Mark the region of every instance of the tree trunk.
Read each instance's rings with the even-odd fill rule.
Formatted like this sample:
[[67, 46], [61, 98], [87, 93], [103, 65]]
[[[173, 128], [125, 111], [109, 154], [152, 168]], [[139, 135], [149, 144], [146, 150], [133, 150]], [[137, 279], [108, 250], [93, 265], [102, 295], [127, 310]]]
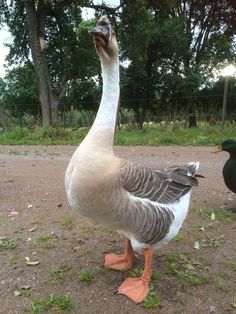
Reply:
[[53, 92], [46, 58], [45, 51], [41, 51], [39, 37], [43, 35], [39, 33], [42, 26], [40, 23], [40, 19], [37, 14], [34, 0], [24, 0], [24, 3], [26, 11], [26, 27], [27, 25], [29, 43], [31, 51], [36, 74], [38, 78], [39, 98], [41, 106], [43, 121], [43, 127], [56, 126], [58, 123], [58, 105], [59, 101], [57, 96]]
[[134, 117], [137, 125], [139, 129], [143, 129], [143, 124], [145, 120], [146, 115], [146, 111], [143, 105], [140, 105], [140, 107], [137, 103], [137, 108], [134, 109]]
[[196, 110], [196, 106], [194, 105], [192, 105], [192, 99], [190, 99], [189, 102], [189, 128], [197, 127], [197, 123]]

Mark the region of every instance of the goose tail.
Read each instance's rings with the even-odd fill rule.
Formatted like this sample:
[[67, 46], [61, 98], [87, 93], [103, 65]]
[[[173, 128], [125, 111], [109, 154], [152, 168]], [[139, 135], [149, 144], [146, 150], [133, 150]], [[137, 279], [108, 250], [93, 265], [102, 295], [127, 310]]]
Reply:
[[196, 175], [197, 169], [198, 171], [199, 165], [200, 164], [197, 160], [197, 162], [191, 162], [187, 164], [186, 165], [187, 176], [189, 176], [194, 177], [199, 175]]

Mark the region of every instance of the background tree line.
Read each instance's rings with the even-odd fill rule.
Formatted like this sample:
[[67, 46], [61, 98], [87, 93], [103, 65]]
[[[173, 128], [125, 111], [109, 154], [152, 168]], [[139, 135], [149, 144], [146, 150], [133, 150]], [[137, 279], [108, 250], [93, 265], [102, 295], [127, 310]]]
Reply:
[[[121, 51], [121, 107], [132, 109], [137, 123], [141, 128], [147, 116], [152, 115], [157, 116], [163, 113], [180, 112], [188, 113], [190, 117], [190, 126], [196, 125], [195, 110], [208, 113], [220, 111], [223, 94], [223, 78], [213, 79], [213, 70], [222, 67], [225, 63], [236, 63], [236, 4], [234, 0], [121, 0], [119, 6], [110, 8], [107, 4], [98, 5], [89, 0], [32, 0], [12, 1], [2, 0], [0, 7], [0, 23], [9, 27], [13, 40], [7, 60], [8, 70], [6, 76], [0, 80], [0, 107], [9, 111], [12, 116], [22, 120], [25, 114], [41, 118], [43, 126], [57, 126], [59, 113], [75, 109], [89, 111], [96, 111], [99, 104], [101, 85], [100, 66], [88, 30], [96, 23], [95, 19], [85, 21], [82, 17], [83, 8], [95, 8], [95, 17], [106, 14], [114, 26], [118, 38]], [[231, 111], [236, 113], [236, 82], [233, 78], [229, 87], [229, 104]]]

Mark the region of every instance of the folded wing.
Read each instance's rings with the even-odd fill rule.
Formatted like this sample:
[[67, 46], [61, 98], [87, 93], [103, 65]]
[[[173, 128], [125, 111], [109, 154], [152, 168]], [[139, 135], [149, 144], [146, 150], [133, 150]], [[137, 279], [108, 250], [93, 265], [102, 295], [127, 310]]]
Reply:
[[190, 163], [185, 165], [181, 167], [175, 166], [170, 167], [165, 170], [156, 170], [137, 164], [131, 162], [123, 159], [119, 173], [119, 177], [120, 183], [124, 189], [132, 195], [137, 197], [149, 199], [151, 201], [157, 202], [163, 204], [171, 203], [177, 200], [182, 196], [188, 192], [193, 186], [197, 186], [198, 182], [195, 176], [195, 174], [198, 168], [198, 163]]

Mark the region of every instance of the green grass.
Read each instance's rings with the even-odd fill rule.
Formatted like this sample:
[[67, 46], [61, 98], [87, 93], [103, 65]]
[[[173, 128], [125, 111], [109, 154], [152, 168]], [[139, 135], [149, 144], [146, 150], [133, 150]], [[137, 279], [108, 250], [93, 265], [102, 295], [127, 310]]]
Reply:
[[56, 279], [63, 280], [65, 279], [69, 271], [72, 267], [65, 262], [63, 261], [57, 266], [52, 268], [51, 271], [51, 275], [53, 275]]
[[7, 239], [6, 237], [0, 236], [0, 251], [3, 250], [8, 250], [15, 249], [17, 245], [20, 240], [20, 239], [16, 238], [18, 239]]
[[[115, 145], [184, 145], [201, 146], [218, 145], [226, 138], [235, 138], [235, 124], [228, 124], [227, 123], [222, 133], [219, 125], [211, 126], [207, 126], [203, 123], [199, 123], [198, 128], [186, 128], [182, 126], [174, 124], [175, 125], [160, 126], [160, 124], [154, 124], [149, 126], [145, 126], [142, 130], [128, 126], [122, 126], [121, 130], [117, 129], [115, 139]], [[26, 128], [17, 127], [5, 131], [0, 134], [0, 144], [4, 145], [11, 144], [47, 145], [56, 144], [65, 144], [78, 145], [86, 135], [89, 129], [84, 129], [75, 130], [59, 128], [41, 128], [33, 131]]]
[[227, 292], [228, 290], [228, 289], [223, 281], [219, 279], [217, 279], [215, 286], [218, 291]]
[[73, 225], [72, 218], [68, 217], [65, 217], [61, 219], [60, 222], [59, 222], [62, 228], [67, 230], [71, 230], [73, 227]]
[[180, 279], [182, 279], [186, 281], [191, 285], [199, 285], [207, 283], [209, 281], [209, 277], [208, 268], [198, 261], [191, 259], [184, 255], [180, 254], [178, 255], [167, 255], [165, 258], [164, 262], [168, 273], [173, 275]]
[[93, 280], [94, 276], [92, 272], [88, 271], [86, 271], [82, 270], [81, 272], [80, 270], [79, 276], [80, 280], [84, 282], [91, 282]]
[[[133, 268], [129, 270], [129, 275], [135, 277], [141, 277], [143, 274], [143, 269], [139, 269]], [[157, 271], [153, 270], [152, 272], [152, 276], [151, 278], [152, 282], [156, 282], [159, 278], [159, 273]]]
[[236, 262], [234, 262], [230, 264], [231, 269], [234, 271], [236, 271]]
[[234, 220], [236, 221], [236, 219], [235, 214], [223, 208], [218, 209], [214, 211], [215, 216], [215, 220], [211, 220], [212, 213], [214, 213], [211, 210], [207, 209], [202, 209], [202, 208], [198, 210], [200, 214], [202, 217], [203, 218], [208, 220], [211, 221], [212, 224], [217, 223], [228, 223]]
[[159, 296], [156, 292], [152, 291], [150, 291], [148, 295], [144, 301], [142, 302], [142, 306], [145, 308], [155, 308], [160, 306], [161, 304], [161, 300]]
[[41, 235], [34, 241], [32, 241], [33, 246], [36, 248], [47, 249], [51, 249], [55, 247], [54, 243], [50, 236], [48, 235], [43, 234]]
[[177, 234], [173, 239], [173, 241], [178, 242], [185, 240], [187, 238], [181, 233]]
[[16, 264], [18, 259], [18, 256], [15, 254], [11, 254], [13, 255], [8, 256], [7, 261], [8, 263], [12, 264]]
[[44, 299], [36, 299], [31, 302], [31, 305], [29, 309], [27, 309], [26, 313], [31, 314], [55, 313], [67, 313], [71, 311], [75, 306], [71, 299], [68, 295], [57, 295], [51, 294], [50, 296]]
[[215, 248], [215, 249], [220, 247], [224, 241], [223, 237], [225, 236], [221, 235], [216, 238], [210, 237], [208, 234], [206, 238], [207, 239], [204, 239], [200, 241], [199, 242], [200, 248], [206, 247]]

